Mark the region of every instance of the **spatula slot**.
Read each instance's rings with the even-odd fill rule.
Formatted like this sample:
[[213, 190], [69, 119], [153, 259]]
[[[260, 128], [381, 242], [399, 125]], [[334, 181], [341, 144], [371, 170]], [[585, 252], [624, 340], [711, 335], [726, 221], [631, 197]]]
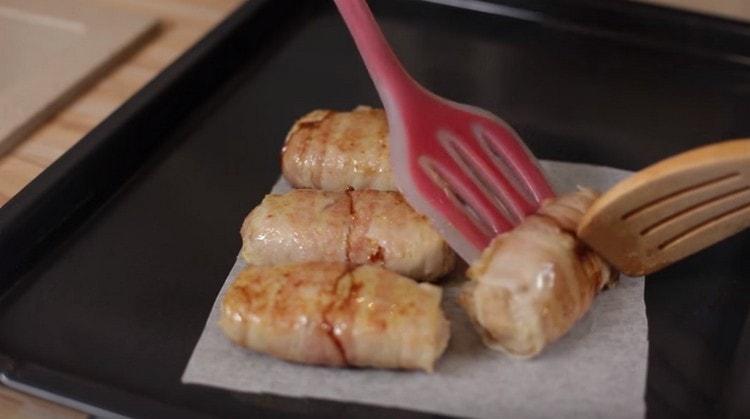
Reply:
[[679, 211], [654, 223], [640, 231], [640, 236], [645, 236], [652, 232], [661, 226], [674, 221], [678, 220], [683, 216], [694, 211], [698, 211], [702, 208], [713, 203], [718, 203], [724, 200], [733, 199], [750, 190], [750, 186], [745, 186], [704, 200], [685, 209]]
[[[750, 202], [732, 209], [702, 222], [667, 240], [658, 245], [658, 250], [667, 250], [690, 236], [700, 234], [721, 223], [735, 217], [739, 220], [743, 219], [743, 215], [746, 220], [750, 213]], [[734, 232], [733, 230], [730, 234]]]
[[449, 181], [450, 177], [445, 169], [440, 166], [440, 164], [424, 156], [419, 159], [420, 167], [432, 182], [441, 190], [454, 206], [467, 216], [467, 217], [476, 228], [488, 237], [492, 238], [492, 233], [493, 229], [488, 221], [481, 216], [479, 211], [473, 207], [467, 198], [460, 191], [461, 188], [453, 182]]
[[688, 187], [682, 188], [676, 191], [672, 192], [657, 199], [649, 202], [626, 213], [621, 216], [622, 221], [628, 220], [636, 216], [641, 213], [670, 200], [675, 200], [703, 190], [706, 188], [713, 187], [727, 181], [731, 181], [740, 176], [738, 172], [732, 172], [734, 173], [725, 174]]
[[472, 181], [501, 213], [514, 224], [520, 223], [522, 214], [517, 214], [521, 211], [514, 211], [512, 206], [504, 198], [503, 191], [496, 185], [502, 181], [493, 178], [491, 174], [481, 170], [481, 163], [467, 153], [452, 133], [446, 130], [440, 130], [437, 135], [439, 142], [466, 176]]
[[479, 124], [472, 124], [472, 131], [479, 144], [484, 150], [494, 164], [503, 174], [514, 187], [516, 191], [521, 194], [526, 201], [532, 205], [535, 201], [534, 194], [527, 183], [519, 176], [517, 167], [508, 159], [506, 153], [503, 152], [503, 146], [501, 140], [489, 131]]

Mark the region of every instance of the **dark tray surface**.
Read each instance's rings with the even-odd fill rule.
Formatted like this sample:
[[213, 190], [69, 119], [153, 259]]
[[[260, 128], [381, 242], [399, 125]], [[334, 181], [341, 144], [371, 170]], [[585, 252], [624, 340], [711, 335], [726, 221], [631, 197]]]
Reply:
[[[263, 42], [249, 53], [241, 46], [259, 34], [243, 27], [238, 19], [210, 65], [199, 67], [205, 84], [183, 85], [183, 105], [152, 110], [149, 118], [141, 117], [131, 139], [140, 153], [126, 182], [112, 185], [112, 195], [49, 243], [30, 270], [18, 269], [16, 285], [0, 299], [0, 350], [8, 359], [5, 373], [19, 381], [33, 383], [127, 414], [142, 416], [269, 413], [356, 416], [389, 416], [394, 410], [310, 400], [239, 394], [215, 389], [180, 384], [180, 376], [203, 327], [207, 314], [241, 243], [237, 231], [244, 216], [267, 192], [279, 174], [278, 152], [291, 121], [315, 107], [345, 109], [379, 101], [339, 17], [323, 2], [296, 3], [287, 1], [263, 6], [265, 17], [285, 16], [264, 29]], [[678, 41], [634, 42], [640, 38], [561, 24], [559, 15], [549, 24], [414, 2], [373, 2], [380, 22], [410, 72], [430, 89], [451, 98], [490, 109], [510, 122], [540, 158], [590, 162], [634, 170], [668, 155], [706, 142], [750, 135], [750, 66], [697, 50], [693, 55]], [[705, 416], [726, 413], [735, 403], [728, 393], [745, 390], [733, 369], [750, 298], [750, 239], [747, 232], [648, 279], [646, 294], [650, 347], [647, 399], [650, 417], [669, 415]], [[402, 415], [424, 416], [414, 412], [398, 411]]]

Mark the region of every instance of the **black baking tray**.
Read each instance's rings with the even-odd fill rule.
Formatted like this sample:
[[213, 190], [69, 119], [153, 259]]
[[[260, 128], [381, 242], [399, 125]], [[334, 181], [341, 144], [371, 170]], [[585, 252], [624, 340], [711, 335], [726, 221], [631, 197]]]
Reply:
[[[344, 26], [328, 1], [252, 0], [243, 6], [58, 160], [0, 210], [0, 377], [8, 385], [61, 396], [103, 412], [142, 417], [338, 416], [343, 417], [431, 416], [417, 412], [362, 405], [248, 394], [180, 383], [180, 378], [218, 292], [241, 244], [237, 231], [245, 214], [258, 203], [279, 175], [279, 148], [293, 120], [315, 107], [346, 109], [379, 101]], [[428, 88], [450, 98], [489, 109], [509, 121], [539, 157], [637, 169], [676, 152], [718, 140], [750, 136], [750, 28], [742, 23], [623, 1], [482, 1], [470, 0], [410, 1], [372, 1], [377, 17], [409, 71]], [[647, 279], [646, 300], [649, 329], [649, 370], [645, 396], [649, 417], [750, 417], [750, 321], [750, 236], [747, 231]]]

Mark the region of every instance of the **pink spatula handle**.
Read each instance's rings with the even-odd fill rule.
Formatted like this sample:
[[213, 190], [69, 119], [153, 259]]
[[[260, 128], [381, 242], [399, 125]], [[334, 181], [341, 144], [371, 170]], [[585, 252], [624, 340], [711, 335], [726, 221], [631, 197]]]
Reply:
[[369, 74], [386, 108], [396, 100], [403, 100], [421, 89], [416, 82], [408, 75], [387, 42], [365, 0], [334, 0], [334, 1], [352, 36], [364, 61]]

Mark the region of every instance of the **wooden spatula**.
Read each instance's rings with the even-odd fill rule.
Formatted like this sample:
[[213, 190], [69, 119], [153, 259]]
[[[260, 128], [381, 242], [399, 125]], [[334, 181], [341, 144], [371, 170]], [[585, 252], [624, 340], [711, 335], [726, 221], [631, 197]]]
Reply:
[[718, 143], [692, 150], [667, 159], [646, 168], [619, 183], [597, 200], [584, 217], [578, 229], [579, 237], [622, 272], [634, 276], [652, 273], [750, 226], [750, 138]]

